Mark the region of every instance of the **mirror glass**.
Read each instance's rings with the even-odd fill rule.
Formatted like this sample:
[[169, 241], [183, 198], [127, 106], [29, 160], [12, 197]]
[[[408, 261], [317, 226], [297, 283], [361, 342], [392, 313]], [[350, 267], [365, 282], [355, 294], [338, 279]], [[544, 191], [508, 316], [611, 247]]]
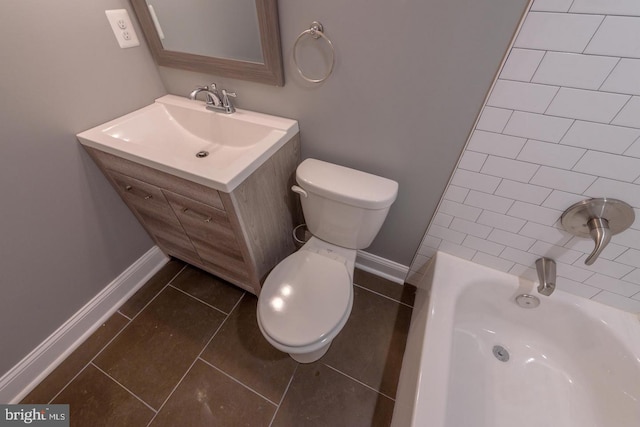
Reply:
[[281, 86], [284, 84], [277, 9], [277, 0], [130, 0], [156, 62], [161, 65]]
[[146, 0], [154, 24], [164, 49], [168, 50], [208, 56], [263, 63], [256, 5], [254, 0], [210, 0], [206, 1], [198, 0], [184, 0], [177, 2], [173, 0]]

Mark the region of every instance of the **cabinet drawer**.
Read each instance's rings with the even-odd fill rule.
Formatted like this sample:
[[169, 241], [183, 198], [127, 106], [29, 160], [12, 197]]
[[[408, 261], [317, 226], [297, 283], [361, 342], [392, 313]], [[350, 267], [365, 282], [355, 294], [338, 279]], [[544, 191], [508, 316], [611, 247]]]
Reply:
[[113, 171], [108, 172], [123, 199], [138, 217], [147, 230], [161, 247], [168, 253], [189, 262], [198, 262], [200, 259], [161, 190], [157, 187]]
[[227, 276], [243, 280], [248, 279], [247, 267], [233, 229], [225, 211], [213, 207], [171, 192], [165, 191], [165, 195], [179, 220], [205, 265], [214, 268]]
[[197, 183], [130, 161], [99, 150], [93, 149], [89, 147], [85, 147], [89, 153], [104, 169], [121, 174], [128, 177], [132, 176], [142, 181], [153, 185], [157, 187], [181, 194], [193, 199], [221, 209], [225, 209], [223, 203], [217, 190], [209, 188]]

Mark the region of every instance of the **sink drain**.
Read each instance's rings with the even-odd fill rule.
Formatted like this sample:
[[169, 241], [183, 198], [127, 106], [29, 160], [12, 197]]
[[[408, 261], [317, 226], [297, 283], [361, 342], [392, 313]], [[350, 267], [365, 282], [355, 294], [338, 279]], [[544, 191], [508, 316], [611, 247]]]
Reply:
[[495, 345], [493, 348], [493, 354], [496, 358], [497, 359], [502, 362], [507, 362], [509, 359], [509, 352], [503, 347], [499, 345]]
[[198, 158], [204, 158], [208, 156], [210, 152], [202, 150], [204, 151], [200, 151], [194, 155]]

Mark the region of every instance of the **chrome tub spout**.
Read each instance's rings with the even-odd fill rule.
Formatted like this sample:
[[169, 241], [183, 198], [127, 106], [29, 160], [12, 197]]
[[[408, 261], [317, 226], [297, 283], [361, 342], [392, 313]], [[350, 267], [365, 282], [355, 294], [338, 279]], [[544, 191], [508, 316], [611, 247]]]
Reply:
[[540, 294], [547, 296], [551, 295], [555, 289], [556, 283], [556, 265], [555, 261], [549, 258], [544, 257], [536, 260], [536, 267], [539, 280], [539, 285], [537, 289]]

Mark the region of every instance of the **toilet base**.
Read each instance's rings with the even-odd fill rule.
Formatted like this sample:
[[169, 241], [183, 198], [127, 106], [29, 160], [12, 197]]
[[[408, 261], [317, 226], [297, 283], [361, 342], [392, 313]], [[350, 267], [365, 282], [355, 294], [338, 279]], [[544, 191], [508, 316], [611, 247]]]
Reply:
[[317, 350], [307, 353], [288, 353], [293, 359], [300, 363], [312, 363], [320, 359], [328, 350], [330, 346], [332, 341], [329, 342], [329, 343], [322, 347]]

